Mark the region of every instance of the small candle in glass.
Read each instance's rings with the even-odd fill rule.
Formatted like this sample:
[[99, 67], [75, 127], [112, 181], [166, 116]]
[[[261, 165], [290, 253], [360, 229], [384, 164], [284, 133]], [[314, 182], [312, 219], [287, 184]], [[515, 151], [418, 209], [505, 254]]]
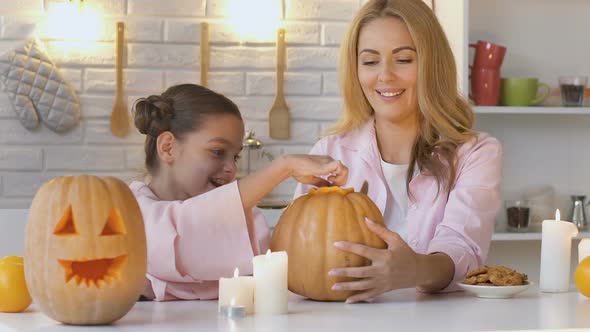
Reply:
[[229, 305], [222, 305], [220, 308], [220, 315], [224, 317], [224, 318], [233, 319], [242, 318], [246, 316], [246, 307], [241, 305], [236, 305], [235, 300], [235, 298], [232, 298]]
[[234, 299], [236, 305], [245, 306], [247, 314], [254, 314], [254, 287], [255, 285], [253, 276], [240, 276], [238, 268], [235, 268], [233, 278], [220, 278], [219, 283], [218, 303], [220, 312], [221, 310], [221, 306], [230, 304], [230, 300]]

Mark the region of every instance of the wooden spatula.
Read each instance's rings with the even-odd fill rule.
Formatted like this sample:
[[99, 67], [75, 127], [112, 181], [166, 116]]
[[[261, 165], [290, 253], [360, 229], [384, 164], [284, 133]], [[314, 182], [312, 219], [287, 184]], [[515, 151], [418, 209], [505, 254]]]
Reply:
[[200, 48], [201, 52], [200, 57], [201, 57], [200, 66], [200, 84], [205, 87], [209, 86], [208, 85], [209, 56], [210, 53], [209, 48], [209, 26], [207, 22], [201, 22], [201, 39], [200, 44], [201, 42]]
[[116, 93], [113, 108], [110, 119], [110, 126], [112, 134], [118, 137], [124, 137], [128, 135], [129, 131], [129, 116], [127, 103], [123, 88], [123, 70], [124, 48], [124, 22], [118, 22], [117, 25], [116, 50]]
[[290, 135], [290, 113], [284, 95], [283, 88], [285, 61], [285, 29], [282, 28], [278, 30], [277, 39], [277, 64], [276, 73], [277, 77], [276, 96], [273, 104], [269, 113], [269, 134], [271, 138], [278, 139], [289, 139]]

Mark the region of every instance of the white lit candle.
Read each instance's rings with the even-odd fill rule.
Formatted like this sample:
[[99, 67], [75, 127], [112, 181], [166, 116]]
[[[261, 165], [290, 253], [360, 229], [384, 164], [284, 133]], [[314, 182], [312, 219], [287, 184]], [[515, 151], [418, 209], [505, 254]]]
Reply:
[[578, 246], [578, 263], [579, 263], [585, 258], [589, 256], [590, 256], [590, 239], [586, 238], [581, 240]]
[[222, 306], [230, 305], [232, 298], [235, 302], [235, 305], [244, 306], [248, 314], [254, 313], [254, 278], [251, 276], [239, 276], [239, 271], [236, 267], [233, 278], [220, 278], [219, 283], [219, 295], [218, 308], [220, 311]]
[[540, 290], [544, 292], [565, 292], [569, 291], [570, 277], [571, 247], [572, 237], [576, 236], [578, 232], [576, 225], [571, 222], [560, 221], [560, 217], [559, 210], [557, 210], [555, 220], [544, 220], [542, 223], [542, 240], [540, 272]]
[[253, 265], [255, 285], [255, 310], [256, 314], [284, 314], [288, 312], [288, 257], [286, 251], [273, 252], [271, 253], [269, 249], [266, 254], [253, 257]]

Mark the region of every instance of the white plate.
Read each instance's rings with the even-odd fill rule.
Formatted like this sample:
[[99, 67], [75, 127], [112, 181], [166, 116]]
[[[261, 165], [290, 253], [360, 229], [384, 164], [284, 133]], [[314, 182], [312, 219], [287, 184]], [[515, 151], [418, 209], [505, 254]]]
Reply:
[[525, 281], [525, 285], [511, 286], [491, 286], [469, 285], [461, 283], [458, 283], [459, 286], [466, 291], [478, 297], [483, 298], [499, 299], [504, 298], [510, 298], [517, 294], [522, 292], [528, 289], [533, 283], [529, 281]]

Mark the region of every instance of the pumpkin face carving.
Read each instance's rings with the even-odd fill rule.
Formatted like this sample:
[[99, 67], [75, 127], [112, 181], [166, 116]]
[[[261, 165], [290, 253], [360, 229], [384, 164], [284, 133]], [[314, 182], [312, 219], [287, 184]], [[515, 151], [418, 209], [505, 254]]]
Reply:
[[146, 269], [146, 240], [142, 216], [135, 198], [124, 182], [110, 177], [101, 178], [87, 175], [56, 178], [44, 184], [36, 194], [30, 210], [25, 236], [25, 276], [32, 296], [44, 313], [56, 320], [70, 324], [105, 324], [119, 319], [129, 311], [142, 291]]
[[[108, 257], [93, 259], [78, 259], [74, 260], [58, 259], [59, 263], [64, 270], [66, 283], [73, 280], [77, 286], [83, 286], [102, 288], [107, 284], [111, 284], [120, 279], [120, 271], [127, 262], [128, 254], [123, 254], [116, 257]], [[100, 236], [126, 235], [125, 226], [118, 208], [112, 208], [110, 212]], [[54, 230], [53, 234], [60, 237], [77, 236], [79, 235], [76, 228], [72, 212], [71, 204], [66, 210], [64, 214]]]

